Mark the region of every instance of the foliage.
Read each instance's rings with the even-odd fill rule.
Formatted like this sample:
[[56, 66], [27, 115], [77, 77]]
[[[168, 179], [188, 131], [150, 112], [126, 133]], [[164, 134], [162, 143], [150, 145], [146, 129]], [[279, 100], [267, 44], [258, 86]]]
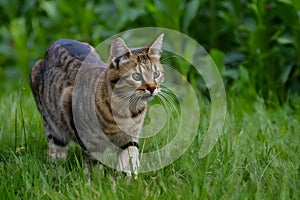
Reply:
[[[223, 74], [227, 89], [237, 93], [249, 94], [245, 87], [252, 88], [250, 94], [259, 94], [271, 102], [273, 97], [278, 97], [282, 103], [292, 94], [297, 94], [300, 89], [299, 84], [300, 70], [300, 24], [299, 20], [300, 2], [295, 0], [257, 0], [247, 1], [225, 0], [227, 1], [206, 0], [200, 1], [196, 0], [184, 1], [177, 0], [171, 1], [167, 0], [123, 1], [117, 0], [112, 2], [108, 0], [96, 1], [87, 1], [76, 0], [71, 3], [65, 0], [49, 1], [24, 0], [20, 1], [13, 0], [9, 1], [1, 0], [0, 5], [1, 12], [0, 17], [1, 22], [0, 29], [0, 76], [2, 80], [20, 79], [27, 80], [29, 70], [36, 60], [42, 57], [45, 50], [52, 41], [61, 38], [71, 38], [90, 42], [95, 45], [106, 38], [121, 31], [136, 27], [155, 26], [169, 28], [183, 32], [194, 38], [207, 49]], [[200, 79], [191, 69], [185, 72], [191, 81]], [[0, 88], [7, 90], [7, 86]]]
[[299, 66], [300, 62], [299, 57], [299, 1], [258, 1], [254, 0], [250, 2], [246, 1], [201, 1], [205, 5], [200, 5], [199, 13], [199, 17], [193, 21], [190, 27], [190, 34], [195, 36], [201, 43], [209, 49], [212, 55], [221, 54], [225, 54], [223, 60], [224, 66], [220, 68], [222, 70], [224, 78], [230, 89], [238, 93], [244, 93], [245, 95], [250, 92], [244, 89], [246, 87], [253, 86], [255, 90], [267, 99], [273, 98], [268, 95], [276, 93], [281, 101], [285, 100], [289, 92], [295, 93], [299, 92], [299, 74]]

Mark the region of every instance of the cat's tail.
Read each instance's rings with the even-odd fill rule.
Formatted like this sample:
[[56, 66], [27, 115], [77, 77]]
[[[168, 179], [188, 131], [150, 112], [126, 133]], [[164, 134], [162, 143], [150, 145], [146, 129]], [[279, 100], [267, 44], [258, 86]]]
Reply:
[[33, 92], [34, 93], [38, 90], [39, 80], [38, 82], [39, 73], [42, 67], [43, 61], [41, 58], [40, 60], [38, 60], [32, 68], [30, 74], [30, 85]]
[[36, 102], [38, 106], [39, 109], [41, 104], [40, 97], [40, 93], [39, 91], [42, 86], [41, 79], [41, 70], [43, 69], [42, 65], [44, 64], [42, 59], [40, 60], [38, 60], [32, 68], [30, 72], [29, 82], [30, 84], [31, 89], [34, 95], [33, 95]]

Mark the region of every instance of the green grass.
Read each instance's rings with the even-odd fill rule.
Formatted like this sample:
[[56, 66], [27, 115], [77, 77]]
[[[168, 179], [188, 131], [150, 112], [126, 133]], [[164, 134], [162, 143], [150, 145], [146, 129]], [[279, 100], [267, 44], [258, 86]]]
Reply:
[[[179, 159], [172, 164], [158, 171], [138, 175], [139, 179], [127, 184], [125, 179], [120, 179], [114, 188], [113, 174], [108, 172], [107, 177], [95, 177], [93, 183], [89, 186], [87, 177], [83, 172], [82, 162], [79, 148], [72, 144], [66, 161], [53, 161], [47, 157], [47, 145], [43, 130], [41, 118], [38, 113], [28, 87], [17, 91], [10, 91], [1, 95], [0, 100], [0, 199], [299, 199], [300, 195], [300, 136], [299, 132], [300, 128], [299, 122], [300, 118], [299, 106], [300, 100], [295, 100], [291, 105], [275, 106], [267, 108], [261, 98], [257, 97], [252, 100], [228, 94], [228, 112], [223, 133], [217, 144], [206, 158], [201, 159], [198, 152], [203, 138], [198, 134], [187, 152]], [[205, 127], [208, 121], [202, 120], [200, 127]]]

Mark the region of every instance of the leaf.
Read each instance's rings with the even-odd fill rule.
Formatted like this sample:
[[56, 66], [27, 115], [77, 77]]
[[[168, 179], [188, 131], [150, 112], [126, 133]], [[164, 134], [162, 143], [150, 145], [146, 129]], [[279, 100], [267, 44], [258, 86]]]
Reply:
[[18, 10], [19, 4], [17, 0], [8, 0], [10, 1], [4, 0], [0, 0], [0, 6], [2, 14], [4, 13], [4, 14], [8, 16], [9, 19], [14, 19], [12, 18], [16, 17], [16, 15]]
[[249, 45], [251, 49], [249, 49], [250, 51], [251, 52], [255, 54], [260, 51], [267, 49], [268, 44], [269, 40], [268, 37], [268, 33], [266, 29], [267, 28], [262, 27], [258, 27], [254, 32], [252, 32], [250, 36]]
[[200, 1], [196, 0], [194, 0], [192, 1], [187, 3], [186, 7], [185, 7], [183, 15], [183, 19], [182, 23], [183, 23], [182, 27], [184, 32], [188, 32], [188, 29], [193, 19], [196, 17], [199, 6]]
[[239, 77], [239, 73], [237, 69], [226, 69], [224, 67], [222, 73], [224, 77], [227, 77], [232, 79], [235, 80]]
[[248, 83], [250, 80], [249, 72], [248, 71], [244, 66], [240, 65], [239, 69], [240, 73], [240, 78], [243, 83]]
[[225, 60], [224, 58], [225, 64], [233, 64], [243, 61], [245, 59], [245, 55], [243, 53], [236, 51], [232, 52], [231, 52], [227, 54], [226, 55]]
[[46, 12], [50, 19], [51, 18], [52, 20], [56, 20], [55, 21], [59, 19], [59, 13], [58, 11], [56, 2], [43, 2], [41, 5], [42, 9]]
[[180, 0], [175, 0], [171, 1], [167, 0], [163, 0], [159, 1], [160, 0], [155, 0], [154, 3], [155, 7], [157, 8], [155, 12], [154, 11], [153, 16], [155, 19], [156, 25], [159, 26], [167, 28], [170, 28], [174, 30], [180, 30], [180, 18], [182, 14], [182, 10], [181, 7], [182, 1]]
[[300, 1], [298, 0], [292, 0], [292, 4], [296, 10], [297, 9], [299, 12], [300, 8]]
[[279, 4], [276, 10], [276, 14], [282, 21], [285, 26], [293, 28], [294, 27], [299, 25], [299, 18], [296, 10], [292, 6], [285, 4]]
[[293, 44], [295, 43], [295, 39], [293, 35], [287, 34], [285, 34], [283, 35], [279, 37], [278, 37], [276, 41], [280, 44], [285, 45], [289, 44]]
[[283, 138], [285, 136], [286, 132], [286, 126], [284, 125], [283, 124], [280, 128], [280, 134]]
[[285, 4], [290, 5], [292, 4], [291, 0], [279, 0], [277, 1]]
[[221, 51], [217, 49], [213, 49], [210, 51], [210, 55], [214, 62], [220, 71], [221, 69], [222, 71], [223, 65], [224, 67], [224, 62], [225, 54]]
[[291, 65], [287, 65], [284, 69], [280, 76], [280, 82], [284, 84], [286, 83], [292, 70], [293, 66], [290, 64]]

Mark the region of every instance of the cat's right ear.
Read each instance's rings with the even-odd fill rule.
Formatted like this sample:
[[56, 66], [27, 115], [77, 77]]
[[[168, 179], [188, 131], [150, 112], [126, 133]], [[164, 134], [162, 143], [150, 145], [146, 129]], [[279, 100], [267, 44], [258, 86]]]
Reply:
[[129, 49], [122, 38], [119, 37], [114, 40], [113, 40], [110, 51], [110, 57], [109, 62], [114, 64], [117, 69], [119, 64], [120, 63], [116, 63], [116, 61], [119, 62], [118, 59], [120, 59], [120, 57], [128, 53], [132, 54], [131, 53], [130, 49]]

